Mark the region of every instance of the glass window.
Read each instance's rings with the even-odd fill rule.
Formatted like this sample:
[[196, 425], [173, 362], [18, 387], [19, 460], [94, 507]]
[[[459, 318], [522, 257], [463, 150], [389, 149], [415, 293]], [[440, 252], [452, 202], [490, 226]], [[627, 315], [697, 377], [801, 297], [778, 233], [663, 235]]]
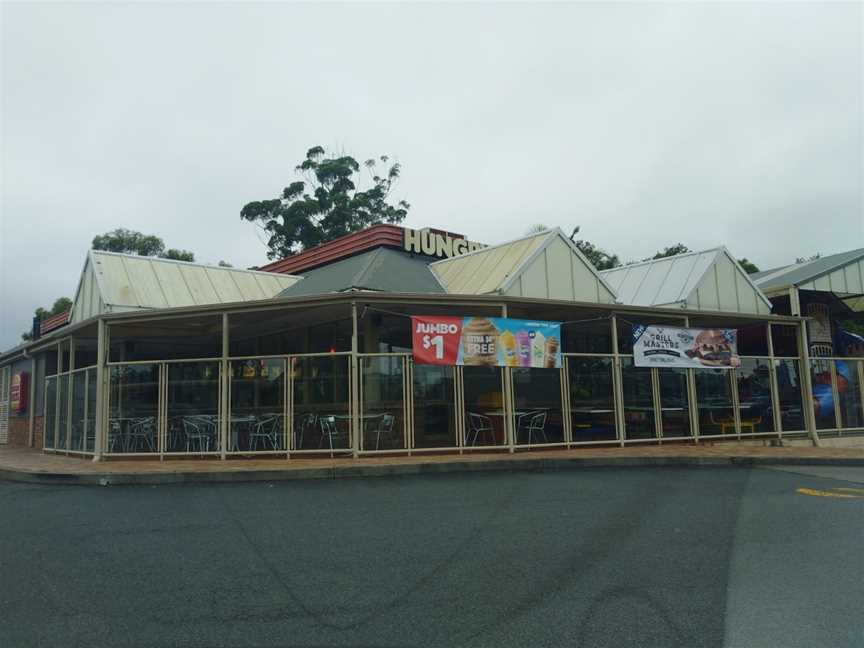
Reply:
[[43, 426], [43, 447], [50, 449], [55, 447], [56, 402], [57, 388], [57, 376], [52, 376], [45, 379], [45, 400]]
[[347, 449], [351, 447], [350, 377], [350, 356], [296, 356], [291, 358], [293, 388], [294, 448], [301, 450], [318, 450]]
[[815, 413], [816, 426], [817, 430], [828, 430], [837, 428], [834, 404], [831, 367], [833, 361], [824, 359], [811, 359], [810, 364], [812, 395]]
[[612, 353], [612, 336], [611, 319], [603, 318], [592, 321], [569, 323], [563, 324], [561, 329], [562, 349], [565, 353]]
[[837, 381], [837, 389], [839, 398], [842, 427], [847, 428], [857, 428], [864, 427], [864, 411], [862, 411], [861, 386], [858, 369], [861, 361], [845, 360], [835, 361]]
[[512, 368], [512, 375], [514, 398], [514, 427], [516, 444], [535, 444], [560, 443], [564, 440], [563, 417], [561, 398], [561, 370], [549, 368]]
[[94, 337], [75, 337], [75, 352], [74, 357], [76, 369], [92, 366], [97, 363], [97, 339]]
[[167, 396], [166, 411], [168, 424], [166, 446], [167, 452], [186, 452], [199, 453], [216, 452], [220, 450], [219, 433], [219, 364], [214, 362], [169, 363], [167, 374]]
[[692, 436], [689, 415], [689, 401], [687, 387], [687, 369], [675, 368], [663, 368], [658, 370], [662, 419], [662, 436], [668, 438]]
[[784, 432], [807, 430], [803, 414], [802, 393], [802, 387], [799, 360], [775, 360], [775, 370], [777, 379], [781, 427]]
[[506, 442], [502, 368], [489, 366], [464, 366], [463, 371], [463, 382], [465, 417], [465, 446], [486, 446], [501, 445]]
[[238, 360], [230, 363], [231, 384], [230, 389], [231, 415], [229, 425], [228, 452], [266, 451], [287, 450], [283, 412], [285, 388], [285, 363], [283, 359], [263, 359]]
[[351, 350], [352, 323], [350, 305], [344, 304], [312, 308], [275, 309], [229, 314], [229, 352], [231, 356], [253, 356], [313, 353], [342, 352]]
[[57, 433], [56, 448], [61, 449], [66, 449], [67, 437], [67, 430], [69, 419], [68, 405], [70, 378], [69, 374], [61, 374], [58, 378], [58, 388], [59, 392], [58, 413], [59, 424]]
[[777, 325], [771, 325], [772, 340], [774, 357], [799, 357], [797, 333], [799, 329], [795, 326]]
[[169, 318], [139, 323], [110, 324], [110, 362], [207, 358], [213, 358], [222, 356], [222, 319], [220, 314], [186, 318]]
[[742, 358], [740, 367], [736, 368], [735, 375], [737, 388], [741, 434], [749, 434], [774, 431], [773, 412], [768, 359], [758, 358]]
[[694, 369], [700, 436], [735, 435], [736, 431], [734, 422], [733, 403], [730, 378], [731, 374], [729, 369]]
[[625, 439], [644, 439], [656, 437], [656, 427], [654, 415], [653, 388], [650, 368], [635, 366], [632, 358], [622, 358], [622, 378], [623, 406], [625, 422]]
[[361, 449], [373, 451], [377, 450], [400, 449], [405, 447], [405, 424], [403, 412], [404, 402], [404, 380], [405, 356], [374, 356], [361, 358], [362, 384], [361, 428], [363, 432], [361, 439]]
[[570, 395], [572, 438], [573, 442], [600, 441], [613, 441], [617, 439], [615, 421], [613, 377], [613, 359], [608, 357], [566, 357]]
[[413, 416], [414, 438], [414, 448], [443, 448], [456, 446], [456, 415], [454, 389], [454, 367], [437, 365], [415, 364], [412, 369], [414, 409]]
[[108, 453], [122, 453], [139, 452], [154, 453], [158, 451], [157, 434], [157, 421], [159, 402], [159, 365], [155, 364], [111, 366], [109, 372], [109, 407], [107, 445], [106, 449]]
[[79, 371], [71, 375], [72, 420], [70, 428], [71, 432], [70, 447], [71, 450], [80, 451], [84, 451], [85, 419], [85, 395], [87, 376], [85, 371]]
[[97, 374], [96, 369], [91, 369], [87, 371], [87, 412], [85, 428], [85, 451], [93, 452], [95, 444], [96, 416], [97, 410], [96, 402], [97, 398]]
[[760, 356], [768, 356], [767, 326], [763, 323], [753, 325], [744, 327], [737, 329], [737, 348], [739, 355]]

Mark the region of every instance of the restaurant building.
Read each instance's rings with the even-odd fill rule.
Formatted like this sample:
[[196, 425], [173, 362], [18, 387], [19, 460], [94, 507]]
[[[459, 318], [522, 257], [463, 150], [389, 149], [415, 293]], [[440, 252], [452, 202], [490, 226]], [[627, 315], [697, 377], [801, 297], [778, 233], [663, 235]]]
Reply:
[[[70, 312], [34, 327], [34, 340], [0, 355], [0, 442], [93, 458], [132, 457], [356, 456], [383, 453], [459, 452], [756, 438], [819, 437], [862, 432], [862, 348], [846, 345], [828, 357], [812, 358], [807, 319], [800, 311], [781, 312], [724, 247], [598, 272], [558, 228], [489, 247], [448, 232], [378, 225], [251, 271], [93, 251], [89, 251]], [[817, 423], [828, 407], [815, 396], [827, 378], [834, 426]], [[684, 342], [688, 352], [669, 351]]]

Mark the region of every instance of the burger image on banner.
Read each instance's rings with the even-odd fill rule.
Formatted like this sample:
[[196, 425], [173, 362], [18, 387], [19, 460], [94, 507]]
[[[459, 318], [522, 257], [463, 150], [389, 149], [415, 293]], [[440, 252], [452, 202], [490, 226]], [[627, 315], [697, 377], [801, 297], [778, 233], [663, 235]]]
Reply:
[[703, 330], [696, 335], [691, 348], [685, 350], [685, 355], [696, 360], [702, 365], [708, 367], [735, 367], [740, 366], [740, 359], [736, 352], [736, 341], [727, 330]]
[[500, 333], [489, 318], [474, 318], [468, 320], [462, 331], [463, 365], [480, 365], [495, 366], [497, 362], [497, 341]]

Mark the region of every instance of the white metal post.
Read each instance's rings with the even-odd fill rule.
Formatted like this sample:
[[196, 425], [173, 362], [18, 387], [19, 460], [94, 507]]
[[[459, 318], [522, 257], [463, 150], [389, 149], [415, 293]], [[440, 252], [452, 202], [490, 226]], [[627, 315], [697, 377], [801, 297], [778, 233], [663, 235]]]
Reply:
[[778, 439], [782, 438], [782, 419], [780, 411], [779, 392], [777, 381], [776, 367], [771, 322], [766, 322], [766, 329], [769, 359], [769, 373], [770, 389], [772, 404], [773, 422]]
[[351, 352], [349, 366], [350, 373], [349, 380], [349, 391], [351, 403], [351, 430], [353, 454], [354, 458], [358, 458], [361, 446], [361, 440], [362, 432], [360, 424], [361, 419], [360, 404], [361, 392], [359, 383], [362, 373], [358, 353], [358, 328], [357, 303], [352, 301], [351, 305], [352, 331]]
[[107, 423], [106, 419], [107, 397], [107, 378], [108, 345], [107, 326], [103, 318], [99, 318], [97, 326], [96, 401], [94, 451], [93, 461], [100, 461], [105, 445]]
[[809, 346], [806, 325], [806, 320], [802, 320], [799, 324], [799, 354], [801, 365], [801, 372], [803, 389], [802, 400], [806, 420], [807, 428], [814, 446], [819, 447], [821, 444], [816, 427], [811, 374], [810, 369]]
[[230, 379], [228, 368], [228, 357], [230, 353], [229, 346], [229, 316], [227, 312], [222, 312], [222, 346], [221, 359], [219, 367], [219, 376], [220, 394], [219, 411], [221, 447], [221, 459], [225, 461], [227, 454], [227, 449], [228, 429], [230, 422], [230, 406], [228, 396], [228, 383]]

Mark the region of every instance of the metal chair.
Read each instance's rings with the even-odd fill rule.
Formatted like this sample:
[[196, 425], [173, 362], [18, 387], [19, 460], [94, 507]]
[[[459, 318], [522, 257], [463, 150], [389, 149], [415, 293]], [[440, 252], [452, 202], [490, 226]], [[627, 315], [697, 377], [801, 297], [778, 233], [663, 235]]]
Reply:
[[330, 415], [331, 416], [323, 416], [318, 419], [321, 432], [321, 436], [319, 442], [319, 448], [322, 448], [324, 444], [325, 436], [328, 440], [331, 453], [334, 449], [333, 442], [333, 437], [339, 435], [334, 416]]
[[197, 444], [197, 452], [208, 452], [210, 448], [210, 444], [212, 436], [209, 427], [209, 422], [201, 417], [189, 416], [182, 419], [185, 440], [186, 452], [191, 452]]
[[144, 417], [135, 420], [131, 423], [127, 441], [129, 451], [136, 451], [142, 449], [149, 448], [150, 452], [156, 452], [155, 435], [155, 417]]
[[382, 435], [386, 437], [390, 436], [392, 441], [397, 441], [393, 437], [395, 418], [392, 414], [386, 413], [381, 416], [376, 429], [376, 438], [375, 449], [378, 450]]
[[[532, 438], [535, 434], [542, 435], [544, 443], [548, 443], [548, 438], [545, 432], [545, 428], [547, 412], [543, 411], [528, 413], [519, 417], [517, 424], [517, 438], [519, 438], [519, 433], [523, 431], [527, 431], [528, 445], [532, 444]], [[524, 424], [527, 420], [527, 425]]]
[[307, 430], [311, 431], [315, 429], [317, 421], [317, 415], [314, 413], [308, 413], [303, 415], [300, 419], [296, 429], [297, 439], [296, 449], [302, 449], [303, 447], [304, 437]]
[[476, 413], [468, 412], [469, 428], [466, 437], [466, 445], [476, 445], [478, 438], [482, 435], [484, 436], [488, 434], [492, 446], [496, 443], [495, 431], [490, 418], [486, 416]]
[[257, 421], [254, 428], [249, 434], [249, 447], [251, 452], [257, 450], [258, 441], [261, 440], [270, 444], [273, 450], [277, 450], [278, 441], [278, 437], [280, 429], [279, 422], [279, 416], [272, 415]]

